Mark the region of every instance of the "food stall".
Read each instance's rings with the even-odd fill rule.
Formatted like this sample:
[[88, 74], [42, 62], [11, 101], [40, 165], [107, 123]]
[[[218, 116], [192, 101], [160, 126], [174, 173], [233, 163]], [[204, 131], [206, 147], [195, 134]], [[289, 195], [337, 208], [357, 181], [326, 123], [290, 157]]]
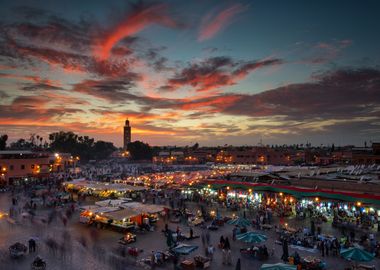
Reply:
[[87, 224], [92, 222], [107, 223], [108, 220], [107, 220], [103, 217], [104, 213], [107, 213], [119, 210], [119, 208], [117, 207], [101, 207], [94, 205], [90, 205], [88, 206], [83, 206], [80, 208], [82, 211], [80, 214], [79, 222]]
[[131, 194], [145, 190], [145, 187], [137, 186], [133, 186], [121, 183], [110, 183], [106, 182], [90, 181], [82, 179], [78, 179], [70, 182], [64, 182], [63, 185], [67, 191], [72, 191], [77, 192], [80, 194], [91, 195], [96, 196], [102, 198], [111, 198], [130, 197]]
[[108, 220], [108, 224], [114, 227], [122, 230], [126, 230], [134, 228], [134, 225], [138, 216], [140, 215], [138, 212], [132, 209], [128, 208], [123, 208], [125, 209], [120, 209], [116, 211], [105, 213], [102, 215]]
[[140, 225], [145, 222], [154, 223], [159, 219], [158, 214], [164, 211], [167, 206], [151, 204], [144, 204], [136, 202], [131, 202], [123, 205], [122, 207], [131, 209], [139, 213], [140, 217], [138, 221], [137, 221], [139, 225]]

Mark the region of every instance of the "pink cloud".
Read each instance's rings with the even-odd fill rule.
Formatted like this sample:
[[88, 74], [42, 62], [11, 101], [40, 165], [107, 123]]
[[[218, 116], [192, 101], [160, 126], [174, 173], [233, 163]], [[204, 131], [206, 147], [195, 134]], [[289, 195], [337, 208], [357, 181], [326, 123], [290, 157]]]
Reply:
[[203, 41], [212, 38], [226, 26], [230, 23], [233, 17], [242, 12], [246, 9], [246, 7], [240, 4], [234, 4], [228, 8], [220, 12], [220, 13], [213, 17], [210, 13], [208, 14], [203, 18], [201, 27], [199, 32], [198, 41]]
[[100, 60], [106, 60], [110, 55], [111, 50], [118, 42], [127, 37], [135, 34], [141, 31], [145, 28], [153, 24], [158, 24], [174, 28], [180, 25], [164, 13], [167, 8], [165, 4], [157, 4], [149, 7], [138, 11], [133, 13], [124, 20], [118, 24], [115, 28], [111, 30], [107, 33], [105, 38], [99, 41], [99, 45], [96, 49], [94, 53], [96, 57]]

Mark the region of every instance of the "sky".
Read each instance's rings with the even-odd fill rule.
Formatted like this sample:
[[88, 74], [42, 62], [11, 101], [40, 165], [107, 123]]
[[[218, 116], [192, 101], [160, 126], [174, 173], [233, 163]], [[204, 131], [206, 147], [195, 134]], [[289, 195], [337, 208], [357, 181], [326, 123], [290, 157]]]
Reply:
[[43, 0], [16, 1], [1, 0], [0, 19], [0, 134], [7, 133], [11, 142], [37, 133], [47, 139], [50, 132], [69, 131], [122, 145], [122, 133], [125, 120], [129, 118], [132, 128], [132, 140], [141, 140], [152, 145], [191, 145], [198, 142], [201, 146], [275, 144], [306, 144], [364, 145], [364, 141], [380, 141], [380, 26], [378, 15], [380, 2], [375, 0], [351, 1], [317, 0], [313, 1], [295, 0], [230, 1], [226, 0], [163, 1]]

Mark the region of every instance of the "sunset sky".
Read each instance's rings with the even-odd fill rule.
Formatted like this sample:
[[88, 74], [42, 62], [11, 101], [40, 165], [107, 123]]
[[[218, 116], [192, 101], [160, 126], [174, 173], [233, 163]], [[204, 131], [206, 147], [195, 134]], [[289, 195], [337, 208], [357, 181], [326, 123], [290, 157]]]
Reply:
[[12, 141], [36, 132], [46, 138], [49, 133], [61, 130], [70, 131], [122, 145], [122, 126], [128, 117], [132, 126], [132, 140], [142, 140], [152, 145], [190, 145], [198, 142], [202, 145], [255, 145], [262, 139], [264, 144], [304, 143], [309, 142], [315, 145], [334, 143], [338, 145], [350, 144], [363, 145], [365, 141], [380, 141], [380, 0], [349, 1], [318, 0], [282, 1], [209, 1], [205, 0], [183, 1], [106, 1], [102, 0], [28, 1], [2, 0], [0, 13], [0, 134], [7, 133]]

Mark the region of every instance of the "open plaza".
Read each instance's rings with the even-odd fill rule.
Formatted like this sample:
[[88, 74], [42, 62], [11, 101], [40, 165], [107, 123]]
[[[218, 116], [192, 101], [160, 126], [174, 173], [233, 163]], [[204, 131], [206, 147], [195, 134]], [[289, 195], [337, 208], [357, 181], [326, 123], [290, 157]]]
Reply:
[[[0, 195], [1, 216], [0, 221], [0, 263], [8, 269], [27, 269], [38, 254], [50, 269], [194, 269], [198, 268], [221, 269], [314, 269], [378, 269], [380, 265], [380, 194], [364, 192], [370, 186], [377, 188], [376, 180], [361, 183], [355, 192], [351, 190], [302, 186], [300, 172], [311, 175], [311, 171], [323, 170], [315, 180], [333, 184], [338, 181], [336, 175], [348, 175], [356, 167], [331, 167], [327, 170], [318, 168], [221, 165], [199, 168], [195, 166], [173, 167], [165, 172], [156, 166], [139, 169], [140, 173], [118, 179], [122, 170], [136, 171], [139, 166], [126, 164], [112, 167], [104, 164], [96, 166], [86, 166], [52, 174], [45, 180], [29, 179], [33, 182], [7, 188]], [[362, 167], [368, 177], [379, 174], [379, 166]], [[99, 181], [106, 175], [116, 178]]]

